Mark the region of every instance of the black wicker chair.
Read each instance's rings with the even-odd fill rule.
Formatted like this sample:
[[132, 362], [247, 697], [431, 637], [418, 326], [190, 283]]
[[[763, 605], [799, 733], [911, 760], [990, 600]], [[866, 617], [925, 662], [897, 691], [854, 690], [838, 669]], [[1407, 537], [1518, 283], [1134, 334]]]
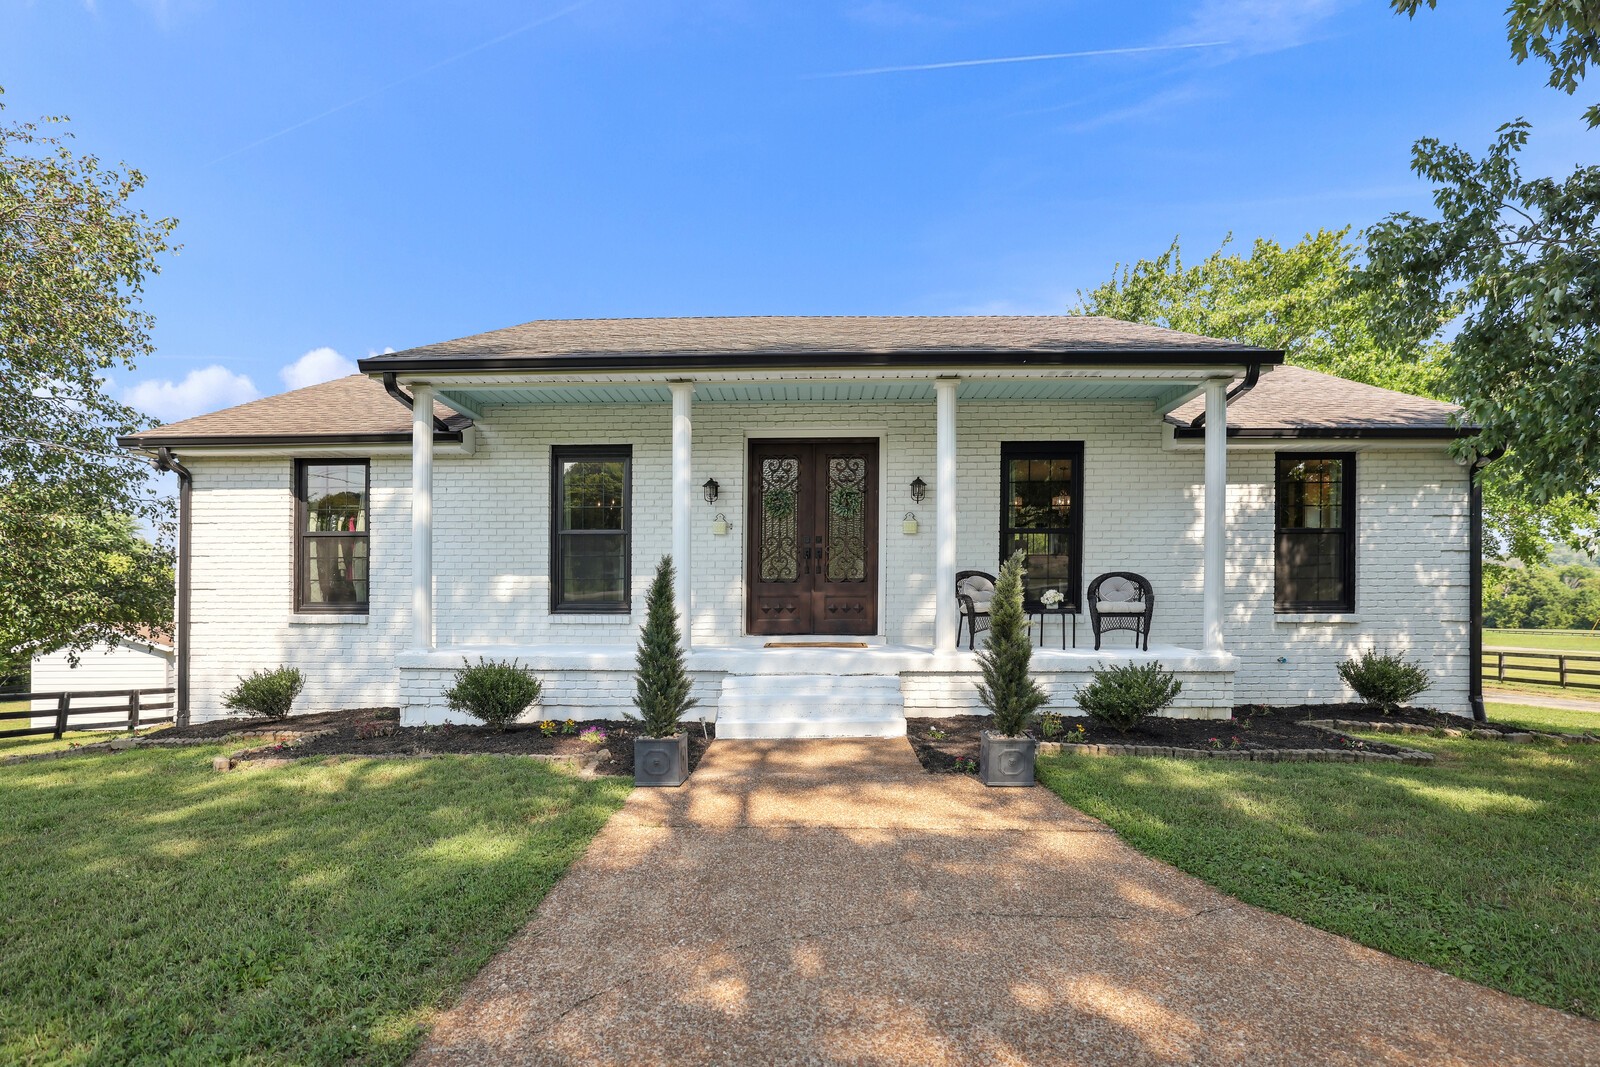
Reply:
[[989, 605], [994, 593], [996, 579], [993, 574], [976, 570], [963, 570], [956, 573], [956, 594], [960, 608], [957, 639], [959, 644], [962, 623], [966, 624], [969, 640], [969, 650], [973, 650], [976, 632], [988, 630], [990, 626]]
[[1086, 599], [1095, 639], [1094, 648], [1100, 650], [1102, 633], [1113, 630], [1133, 630], [1135, 647], [1139, 646], [1142, 637], [1143, 647], [1147, 652], [1154, 602], [1153, 588], [1147, 579], [1133, 572], [1108, 572], [1095, 578], [1089, 585]]

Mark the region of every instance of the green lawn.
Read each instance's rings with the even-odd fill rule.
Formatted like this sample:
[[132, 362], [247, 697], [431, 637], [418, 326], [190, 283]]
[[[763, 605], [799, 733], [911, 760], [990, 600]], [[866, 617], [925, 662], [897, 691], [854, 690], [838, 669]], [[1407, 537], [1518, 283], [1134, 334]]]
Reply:
[[161, 1063], [398, 1063], [407, 1057], [433, 1016], [531, 914], [546, 892], [624, 799], [630, 783], [617, 779], [588, 780], [530, 761], [485, 757], [403, 761], [360, 760], [218, 774], [208, 764], [222, 746], [80, 757], [0, 767], [0, 1062], [24, 1064]]
[[1519, 725], [1529, 729], [1555, 732], [1600, 734], [1600, 713], [1546, 708], [1540, 706], [1490, 702], [1485, 705], [1489, 719], [1494, 722]]
[[[1107, 822], [1134, 846], [1203, 879], [1232, 896], [1400, 956], [1564, 1010], [1600, 1019], [1600, 746], [1552, 742], [1528, 744], [1407, 736], [1405, 744], [1436, 753], [1438, 765], [1217, 763], [1169, 759], [1057, 757], [1040, 761], [1039, 777], [1069, 803]], [[1517, 716], [1558, 725], [1565, 713], [1516, 708], [1490, 717]]]
[[1556, 651], [1564, 651], [1600, 654], [1600, 633], [1586, 633], [1566, 631], [1486, 629], [1484, 633], [1484, 645]]
[[[29, 736], [0, 738], [0, 759], [11, 756], [33, 754], [67, 748], [74, 746], [106, 741], [112, 738], [125, 735], [127, 731], [67, 731], [59, 741], [47, 733]], [[0, 720], [0, 724], [10, 728], [23, 728], [29, 720]], [[152, 732], [147, 729], [141, 733]]]

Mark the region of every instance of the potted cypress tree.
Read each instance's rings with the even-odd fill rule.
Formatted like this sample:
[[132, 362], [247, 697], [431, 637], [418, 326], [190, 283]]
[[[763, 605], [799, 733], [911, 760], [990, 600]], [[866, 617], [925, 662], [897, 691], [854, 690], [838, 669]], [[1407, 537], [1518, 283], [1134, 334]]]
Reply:
[[681, 716], [699, 702], [690, 696], [691, 685], [680, 640], [674, 594], [675, 569], [670, 555], [661, 559], [646, 599], [646, 618], [637, 652], [635, 705], [640, 714], [626, 716], [640, 725], [644, 735], [634, 741], [635, 782], [640, 786], [680, 786], [688, 775], [687, 733], [681, 729]]
[[979, 688], [980, 701], [993, 715], [993, 729], [981, 732], [978, 776], [985, 786], [1033, 786], [1037, 741], [1024, 733], [1031, 716], [1046, 703], [1047, 696], [1031, 676], [1031, 644], [1024, 618], [1022, 592], [1023, 554], [1019, 550], [1002, 565], [991, 601], [989, 641], [978, 657], [983, 676]]

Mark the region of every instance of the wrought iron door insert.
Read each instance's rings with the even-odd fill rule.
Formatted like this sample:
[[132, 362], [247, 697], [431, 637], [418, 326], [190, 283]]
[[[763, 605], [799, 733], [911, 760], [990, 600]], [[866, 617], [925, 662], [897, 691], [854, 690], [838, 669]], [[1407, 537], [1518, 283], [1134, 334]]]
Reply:
[[878, 503], [878, 442], [850, 440], [762, 441], [750, 443], [746, 589], [748, 633], [763, 635], [813, 634], [869, 635], [877, 633]]

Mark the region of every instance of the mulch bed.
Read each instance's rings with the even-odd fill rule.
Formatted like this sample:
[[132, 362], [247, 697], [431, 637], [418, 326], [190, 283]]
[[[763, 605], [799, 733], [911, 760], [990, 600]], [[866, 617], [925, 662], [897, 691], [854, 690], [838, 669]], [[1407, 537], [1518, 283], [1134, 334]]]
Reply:
[[[328, 731], [284, 746], [255, 753], [255, 758], [269, 759], [341, 756], [418, 757], [444, 755], [542, 755], [588, 757], [603, 749], [609, 756], [595, 767], [595, 774], [633, 776], [633, 740], [641, 734], [634, 724], [609, 720], [586, 720], [560, 725], [560, 732], [546, 735], [535, 724], [519, 724], [500, 731], [480, 726], [447, 724], [422, 726], [400, 726], [394, 709], [362, 709], [289, 718], [271, 726], [287, 731]], [[688, 722], [690, 770], [694, 769], [715, 736], [714, 726]], [[581, 732], [589, 727], [605, 730], [605, 740], [598, 745], [582, 739]], [[257, 721], [232, 720], [233, 729], [257, 727]]]
[[270, 734], [276, 732], [296, 733], [326, 728], [363, 720], [379, 720], [398, 721], [399, 709], [391, 707], [346, 709], [332, 712], [298, 715], [278, 720], [246, 716], [233, 716], [180, 727], [166, 727], [151, 735], [162, 740], [213, 740], [243, 733], [254, 734]]
[[[1393, 716], [1379, 716], [1363, 705], [1352, 704], [1284, 706], [1236, 705], [1233, 720], [1184, 719], [1156, 716], [1126, 733], [1095, 724], [1084, 716], [1065, 717], [1061, 733], [1045, 739], [1036, 724], [1029, 728], [1029, 736], [1042, 740], [1096, 744], [1152, 746], [1218, 751], [1317, 750], [1344, 747], [1357, 751], [1394, 755], [1406, 751], [1400, 747], [1370, 740], [1358, 740], [1300, 724], [1305, 720], [1337, 718], [1414, 721], [1422, 725], [1471, 725], [1470, 720], [1422, 709], [1405, 709]], [[978, 754], [981, 731], [991, 726], [991, 716], [960, 716], [934, 719], [908, 718], [908, 736], [926, 770], [937, 773], [972, 773]]]

